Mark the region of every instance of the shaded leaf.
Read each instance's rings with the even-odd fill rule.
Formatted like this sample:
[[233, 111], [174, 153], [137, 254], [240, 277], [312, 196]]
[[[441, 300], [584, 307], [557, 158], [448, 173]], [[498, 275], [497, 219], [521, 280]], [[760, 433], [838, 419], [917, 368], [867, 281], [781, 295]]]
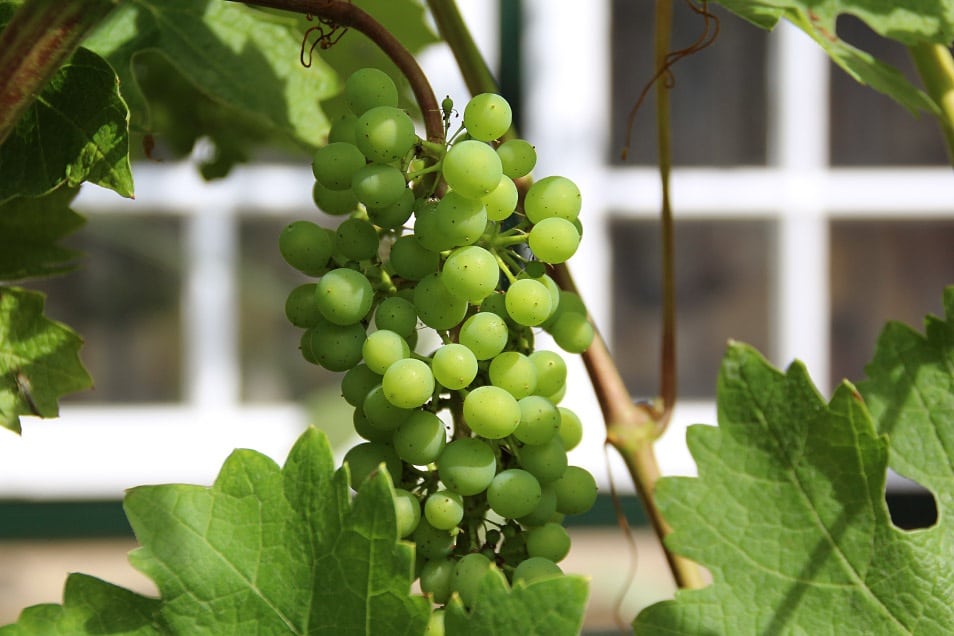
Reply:
[[954, 624], [954, 582], [950, 552], [937, 552], [925, 534], [951, 535], [946, 523], [923, 533], [905, 533], [891, 524], [884, 498], [888, 449], [885, 439], [877, 435], [864, 404], [851, 386], [844, 383], [826, 405], [799, 362], [784, 374], [773, 368], [753, 349], [734, 343], [723, 362], [718, 389], [719, 427], [690, 427], [687, 442], [699, 468], [699, 478], [665, 478], [656, 490], [661, 509], [675, 530], [667, 542], [669, 547], [709, 568], [714, 582], [704, 589], [678, 592], [674, 600], [658, 603], [641, 612], [634, 624], [637, 634], [943, 634]]
[[57, 241], [84, 225], [85, 219], [70, 208], [70, 203], [78, 191], [70, 188], [62, 187], [43, 197], [17, 197], [0, 204], [0, 280], [8, 281], [60, 273], [73, 269], [80, 252], [60, 246]]
[[129, 197], [134, 194], [128, 151], [128, 110], [118, 91], [116, 75], [105, 60], [91, 51], [81, 48], [57, 72], [38, 98], [22, 116], [15, 129], [0, 147], [0, 202], [14, 196], [40, 196], [63, 184], [74, 187], [87, 180]]
[[490, 571], [484, 576], [473, 608], [468, 612], [456, 594], [445, 610], [445, 630], [448, 635], [459, 636], [478, 636], [518, 634], [522, 636], [555, 636], [580, 634], [588, 593], [588, 582], [584, 577], [572, 575], [562, 576], [532, 582], [528, 585], [519, 582], [512, 590], [498, 571]]
[[158, 618], [159, 600], [143, 596], [88, 575], [72, 574], [68, 577], [65, 587], [63, 605], [46, 604], [29, 607], [22, 611], [18, 622], [0, 629], [0, 636], [73, 636], [77, 634], [98, 634], [114, 636], [148, 636], [168, 633], [161, 625]]
[[13, 287], [0, 287], [0, 426], [20, 432], [19, 416], [23, 414], [51, 417], [58, 415], [58, 398], [65, 394], [89, 388], [92, 384], [92, 380], [77, 356], [82, 343], [82, 339], [66, 326], [43, 317], [44, 294]]

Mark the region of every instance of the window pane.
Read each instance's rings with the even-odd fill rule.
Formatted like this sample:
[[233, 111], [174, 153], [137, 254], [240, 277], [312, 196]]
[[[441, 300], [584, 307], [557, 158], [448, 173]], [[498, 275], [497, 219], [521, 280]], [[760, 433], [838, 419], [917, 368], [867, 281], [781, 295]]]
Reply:
[[[927, 113], [917, 118], [892, 99], [866, 86], [862, 86], [840, 69], [833, 66], [830, 78], [831, 102], [831, 160], [834, 165], [902, 165], [947, 164], [942, 134], [935, 118]], [[902, 71], [915, 86], [921, 85], [907, 49], [903, 45], [878, 36], [856, 18], [845, 16], [838, 20], [838, 35], [851, 44], [869, 52]]]
[[[714, 396], [717, 373], [728, 338], [742, 340], [767, 352], [769, 339], [771, 249], [774, 226], [770, 221], [735, 220], [715, 221], [691, 220], [676, 223], [677, 350], [679, 393], [683, 398], [710, 398]], [[621, 373], [634, 395], [643, 398], [657, 395], [659, 388], [660, 317], [662, 297], [658, 222], [650, 221], [615, 220], [610, 227], [613, 259], [613, 348]]]
[[943, 316], [942, 295], [944, 286], [954, 283], [954, 221], [912, 221], [842, 220], [831, 223], [831, 334], [832, 350], [831, 377], [836, 380], [846, 378], [856, 381], [864, 377], [864, 366], [872, 359], [877, 338], [887, 320], [899, 320], [922, 332], [923, 318], [928, 314]]
[[[720, 32], [714, 44], [707, 49], [678, 61], [673, 68], [675, 82], [672, 97], [673, 154], [676, 165], [713, 165], [764, 164], [766, 160], [766, 87], [764, 67], [767, 33], [710, 4], [711, 11], [719, 18]], [[614, 0], [612, 7], [612, 109], [609, 152], [611, 162], [621, 163], [619, 155], [625, 141], [627, 116], [642, 90], [653, 75], [652, 38], [654, 3]], [[632, 134], [631, 163], [656, 164], [654, 99], [650, 93], [639, 111]], [[704, 32], [703, 18], [691, 11], [686, 3], [675, 3], [673, 47], [688, 47]]]
[[162, 216], [120, 216], [96, 214], [88, 217], [87, 224], [69, 240], [69, 245], [84, 252], [86, 256], [77, 270], [64, 276], [25, 285], [48, 293], [46, 314], [73, 327], [86, 341], [79, 355], [94, 379], [94, 390], [68, 395], [68, 401], [95, 402], [139, 402], [178, 401], [181, 396], [181, 352], [180, 297], [182, 273], [181, 226], [179, 219]]
[[284, 303], [289, 292], [297, 285], [315, 280], [297, 272], [282, 259], [278, 247], [278, 235], [286, 225], [297, 218], [264, 218], [246, 217], [240, 223], [241, 259], [239, 277], [240, 311], [240, 339], [242, 375], [242, 399], [249, 401], [297, 400], [321, 388], [336, 387], [339, 380], [339, 374], [333, 374], [305, 361], [300, 354], [299, 345], [302, 330], [290, 324], [284, 315]]

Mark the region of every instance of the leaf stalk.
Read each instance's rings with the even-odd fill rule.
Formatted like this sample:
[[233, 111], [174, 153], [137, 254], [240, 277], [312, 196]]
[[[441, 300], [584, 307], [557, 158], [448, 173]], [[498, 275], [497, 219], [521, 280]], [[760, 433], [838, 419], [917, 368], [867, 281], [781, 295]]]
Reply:
[[945, 138], [950, 161], [954, 166], [954, 59], [950, 50], [943, 44], [922, 43], [908, 47], [928, 94], [936, 103], [940, 110], [938, 117], [941, 128]]

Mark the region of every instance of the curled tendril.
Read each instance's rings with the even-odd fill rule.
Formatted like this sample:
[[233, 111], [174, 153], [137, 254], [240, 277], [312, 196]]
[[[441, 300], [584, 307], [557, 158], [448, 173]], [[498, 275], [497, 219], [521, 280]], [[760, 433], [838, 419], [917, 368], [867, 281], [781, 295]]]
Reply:
[[692, 0], [686, 0], [686, 3], [692, 11], [703, 18], [703, 30], [696, 40], [688, 46], [668, 53], [663, 62], [641, 91], [635, 103], [628, 114], [624, 148], [621, 152], [621, 158], [626, 161], [631, 145], [631, 139], [636, 115], [652, 87], [660, 80], [668, 90], [675, 86], [675, 76], [672, 71], [672, 66], [685, 57], [695, 54], [711, 45], [718, 37], [720, 25], [718, 17], [710, 12], [708, 6], [708, 0], [701, 0], [698, 5]]
[[[318, 17], [318, 24], [310, 27], [306, 30], [303, 36], [300, 53], [300, 60], [303, 67], [310, 68], [313, 60], [313, 56], [315, 48], [327, 49], [336, 44], [344, 35], [348, 31], [348, 27], [343, 27], [331, 19]], [[309, 40], [313, 33], [317, 33], [317, 38], [309, 45]], [[309, 14], [305, 18], [310, 21], [314, 18]]]

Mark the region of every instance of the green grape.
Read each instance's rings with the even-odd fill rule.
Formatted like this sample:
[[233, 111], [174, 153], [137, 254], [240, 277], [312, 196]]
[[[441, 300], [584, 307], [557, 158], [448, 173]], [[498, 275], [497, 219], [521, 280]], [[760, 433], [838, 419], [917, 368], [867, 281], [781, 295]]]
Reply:
[[543, 525], [551, 521], [556, 513], [557, 500], [555, 491], [551, 484], [541, 484], [541, 498], [534, 510], [518, 519], [521, 524], [526, 527], [535, 527]]
[[415, 545], [417, 555], [428, 560], [437, 560], [445, 558], [450, 554], [453, 547], [453, 537], [449, 531], [435, 528], [425, 519], [421, 519], [411, 538]]
[[334, 249], [333, 243], [325, 229], [310, 221], [294, 221], [284, 228], [279, 237], [279, 249], [285, 261], [293, 267], [309, 275], [316, 276], [324, 272]]
[[487, 222], [487, 216], [486, 209], [480, 201], [472, 198], [468, 198], [457, 191], [449, 191], [436, 207], [436, 229], [450, 243], [450, 247], [455, 247], [474, 244], [486, 230]]
[[371, 161], [381, 163], [391, 163], [399, 160], [407, 154], [417, 141], [413, 120], [403, 110], [389, 106], [378, 106], [368, 110], [357, 119], [355, 130], [357, 148]]
[[420, 280], [415, 289], [413, 301], [417, 312], [422, 322], [435, 330], [447, 330], [453, 328], [463, 320], [468, 306], [467, 301], [459, 298], [449, 292], [437, 273], [433, 273]]
[[519, 462], [521, 467], [535, 476], [541, 484], [546, 484], [554, 481], [563, 475], [568, 465], [566, 452], [558, 435], [554, 435], [547, 441], [538, 445], [527, 444], [519, 449]]
[[445, 636], [445, 612], [441, 609], [435, 609], [430, 616], [423, 636]]
[[446, 445], [446, 432], [444, 424], [437, 415], [429, 411], [414, 410], [406, 420], [399, 425], [393, 436], [393, 445], [400, 458], [410, 464], [425, 466], [437, 460]]
[[498, 292], [490, 295], [482, 302], [479, 308], [480, 312], [485, 312], [495, 314], [504, 320], [507, 324], [512, 325], [516, 324], [507, 312], [504, 293]]
[[456, 561], [448, 557], [426, 561], [421, 569], [420, 576], [420, 586], [422, 591], [430, 596], [433, 602], [439, 604], [445, 604], [449, 599], [452, 592], [453, 575]]
[[482, 93], [471, 98], [465, 107], [463, 118], [463, 124], [472, 138], [487, 142], [495, 140], [504, 135], [510, 127], [512, 122], [512, 110], [506, 99], [499, 95], [491, 93]]
[[352, 113], [344, 113], [331, 123], [328, 135], [328, 143], [344, 142], [354, 145], [356, 141], [355, 132], [355, 125], [358, 118]]
[[527, 192], [524, 203], [524, 210], [529, 220], [533, 223], [538, 223], [545, 218], [558, 217], [571, 221], [578, 217], [582, 204], [581, 194], [575, 183], [565, 177], [557, 176], [550, 176], [535, 182]]
[[391, 205], [380, 208], [375, 208], [371, 207], [367, 208], [368, 217], [374, 224], [386, 229], [396, 229], [401, 227], [409, 220], [412, 213], [415, 199], [413, 191], [409, 189], [404, 189], [399, 198]]
[[558, 433], [564, 449], [568, 451], [572, 450], [577, 447], [582, 439], [583, 429], [582, 423], [577, 414], [568, 408], [564, 407], [558, 407], [561, 415], [561, 421]]
[[494, 190], [498, 185], [503, 174], [500, 159], [492, 147], [483, 142], [475, 140], [465, 140], [454, 144], [443, 158], [442, 173], [447, 184], [461, 195], [473, 199], [480, 199]]
[[474, 438], [461, 438], [447, 444], [437, 461], [439, 477], [447, 488], [464, 496], [475, 495], [484, 491], [493, 479], [496, 472], [496, 459], [493, 450], [484, 441]]
[[403, 538], [408, 537], [416, 528], [421, 519], [421, 508], [420, 503], [416, 496], [407, 490], [399, 488], [394, 488], [394, 501], [398, 532], [398, 537]]
[[318, 308], [315, 297], [317, 284], [313, 283], [305, 283], [294, 288], [287, 297], [284, 308], [286, 317], [292, 325], [299, 327], [306, 328], [315, 326], [321, 320], [321, 314]]
[[537, 158], [535, 148], [528, 142], [522, 139], [509, 139], [495, 149], [501, 161], [503, 174], [512, 179], [516, 179], [528, 175], [535, 166]]
[[514, 432], [514, 436], [523, 443], [534, 445], [545, 444], [557, 436], [561, 418], [558, 408], [548, 398], [536, 395], [529, 395], [518, 400], [521, 410], [521, 416], [520, 423]]
[[556, 321], [565, 313], [577, 313], [586, 316], [587, 312], [585, 305], [581, 297], [576, 293], [560, 289], [558, 306], [556, 311], [552, 312], [550, 316], [541, 326], [545, 329], [549, 330]]
[[478, 371], [478, 362], [473, 352], [463, 344], [457, 343], [450, 343], [442, 346], [435, 351], [432, 357], [431, 365], [432, 371], [437, 382], [444, 387], [451, 390], [458, 390], [467, 387], [474, 379]]
[[371, 208], [383, 208], [391, 205], [398, 201], [407, 187], [404, 175], [398, 168], [380, 163], [369, 163], [354, 173], [351, 186], [358, 201]]
[[550, 312], [543, 324], [547, 323], [553, 315], [559, 311], [559, 304], [561, 296], [559, 287], [553, 279], [548, 275], [542, 272], [536, 276], [532, 275], [532, 271], [537, 269], [537, 265], [541, 270], [545, 271], [546, 266], [540, 261], [531, 261], [526, 268], [518, 277], [518, 279], [525, 279], [530, 278], [542, 284], [547, 290], [549, 294], [551, 303]]
[[507, 344], [509, 330], [505, 322], [499, 315], [489, 312], [481, 311], [468, 318], [460, 328], [458, 336], [459, 343], [471, 350], [477, 360], [485, 360], [490, 359], [499, 354]]
[[335, 142], [319, 148], [313, 156], [312, 168], [315, 179], [329, 190], [338, 191], [350, 189], [353, 176], [355, 172], [366, 164], [366, 158], [356, 146], [350, 143], [340, 142]]
[[322, 319], [315, 327], [310, 328], [303, 333], [301, 340], [302, 353], [306, 360], [319, 365], [331, 371], [345, 371], [353, 367], [361, 361], [361, 349], [366, 336], [365, 328], [359, 323], [348, 325], [338, 325]]
[[362, 363], [355, 366], [348, 370], [342, 378], [341, 383], [342, 394], [347, 403], [353, 406], [357, 407], [361, 406], [368, 393], [378, 385], [381, 384], [381, 375], [371, 370], [367, 365]]
[[488, 439], [500, 439], [512, 434], [519, 424], [520, 420], [520, 407], [516, 399], [504, 389], [486, 384], [469, 392], [464, 400], [463, 413], [466, 422], [473, 432]]
[[505, 351], [492, 359], [488, 371], [489, 378], [492, 384], [505, 390], [518, 400], [532, 394], [537, 386], [536, 369], [531, 360], [525, 355], [515, 351]]
[[428, 496], [424, 505], [424, 514], [428, 522], [436, 528], [447, 530], [457, 527], [463, 518], [464, 510], [462, 497], [453, 491], [441, 490]]
[[369, 67], [360, 69], [351, 74], [345, 82], [344, 95], [349, 108], [356, 116], [360, 116], [368, 110], [375, 107], [382, 106], [396, 107], [398, 103], [398, 90], [388, 74], [378, 69]]
[[551, 264], [558, 264], [567, 261], [576, 251], [580, 242], [580, 236], [575, 226], [571, 222], [559, 217], [549, 217], [541, 220], [531, 228], [528, 238], [528, 244], [535, 257], [544, 262]]
[[435, 380], [429, 365], [424, 361], [412, 358], [405, 358], [391, 364], [384, 373], [382, 384], [385, 395], [390, 402], [396, 406], [403, 408], [415, 408], [423, 405], [431, 398], [435, 388]]
[[447, 257], [441, 271], [441, 279], [451, 293], [473, 304], [478, 304], [487, 296], [495, 290], [500, 278], [500, 270], [495, 257], [490, 251], [478, 246], [470, 245], [455, 249]]
[[353, 447], [345, 455], [343, 463], [349, 465], [349, 482], [353, 490], [357, 490], [360, 485], [383, 463], [395, 482], [399, 481], [402, 471], [402, 463], [392, 447], [383, 444], [372, 442], [364, 442]]
[[549, 396], [558, 392], [565, 386], [567, 375], [566, 363], [558, 353], [547, 350], [538, 350], [531, 353], [529, 357], [536, 371], [537, 383], [535, 394], [545, 396]]
[[452, 587], [459, 595], [465, 606], [472, 607], [476, 600], [482, 579], [489, 571], [491, 567], [491, 561], [481, 553], [471, 553], [463, 556], [456, 564], [453, 577]]
[[366, 260], [375, 258], [378, 252], [379, 238], [376, 230], [372, 224], [362, 218], [350, 218], [339, 224], [336, 233], [336, 251], [349, 260]]
[[455, 241], [440, 228], [440, 217], [438, 213], [439, 201], [429, 201], [418, 205], [415, 211], [414, 230], [414, 235], [423, 247], [433, 252], [442, 252], [455, 246]]
[[402, 278], [409, 280], [418, 281], [431, 274], [436, 272], [439, 266], [440, 255], [429, 250], [422, 245], [416, 236], [409, 235], [398, 238], [391, 247], [389, 261], [395, 273]]
[[395, 361], [410, 357], [410, 349], [406, 340], [397, 333], [387, 330], [378, 330], [368, 335], [362, 348], [362, 354], [365, 362], [370, 369], [382, 376]]
[[526, 326], [537, 326], [544, 322], [551, 312], [552, 304], [550, 293], [544, 284], [534, 279], [518, 279], [508, 289], [505, 296], [506, 310], [516, 323]]
[[531, 529], [528, 533], [526, 540], [527, 550], [530, 557], [541, 557], [556, 563], [564, 559], [569, 552], [571, 544], [570, 536], [565, 527], [560, 524], [551, 522], [539, 527]]
[[414, 411], [395, 406], [387, 399], [382, 386], [380, 385], [370, 391], [366, 396], [361, 407], [371, 425], [381, 430], [394, 431], [410, 418]]
[[573, 312], [563, 312], [549, 328], [549, 332], [558, 346], [569, 353], [583, 353], [593, 341], [595, 334], [592, 326], [585, 315]]
[[527, 471], [520, 469], [507, 469], [496, 475], [487, 489], [487, 500], [490, 506], [496, 513], [505, 518], [519, 518], [531, 513], [539, 503], [542, 495], [541, 486], [535, 477]]
[[392, 331], [406, 338], [416, 331], [417, 323], [417, 316], [413, 303], [406, 299], [398, 296], [392, 296], [383, 300], [375, 310], [374, 321], [377, 328]]
[[569, 515], [581, 514], [591, 508], [596, 502], [598, 491], [595, 479], [586, 469], [576, 466], [568, 466], [562, 477], [553, 483], [557, 498], [557, 508], [558, 512]]
[[352, 213], [357, 207], [359, 202], [353, 191], [349, 189], [337, 191], [328, 189], [316, 181], [313, 186], [312, 194], [315, 205], [326, 214], [334, 216], [341, 216]]
[[502, 221], [510, 217], [515, 211], [518, 201], [518, 191], [515, 183], [509, 177], [503, 176], [496, 188], [480, 199], [485, 208], [488, 220], [493, 221]]
[[355, 431], [360, 437], [368, 441], [391, 445], [394, 431], [381, 429], [374, 426], [361, 408], [356, 408], [353, 414], [352, 420]]
[[326, 273], [319, 281], [316, 288], [316, 302], [323, 317], [330, 322], [339, 325], [348, 325], [358, 323], [368, 314], [375, 296], [370, 282], [362, 273], [348, 268], [339, 268]]
[[519, 580], [526, 584], [536, 581], [562, 576], [563, 572], [560, 567], [550, 560], [542, 557], [530, 557], [517, 565], [512, 576], [515, 585]]

